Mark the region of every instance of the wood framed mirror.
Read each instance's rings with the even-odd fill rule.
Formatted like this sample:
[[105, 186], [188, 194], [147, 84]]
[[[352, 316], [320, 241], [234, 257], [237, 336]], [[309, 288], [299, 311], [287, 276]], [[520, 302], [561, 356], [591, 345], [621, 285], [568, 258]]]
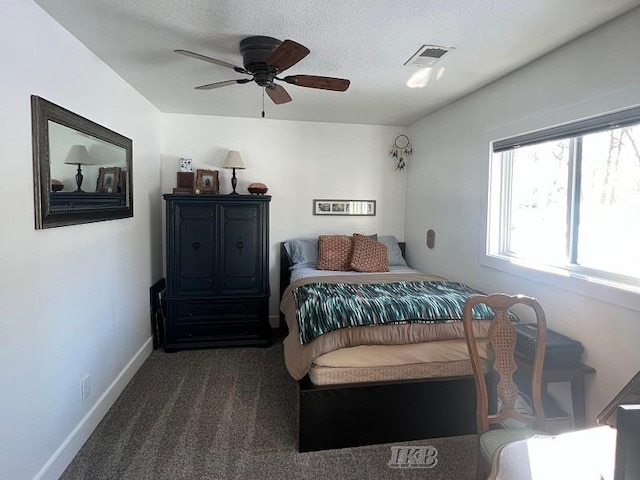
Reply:
[[32, 114], [34, 190], [35, 216], [35, 228], [39, 229], [124, 218], [133, 216], [132, 169], [132, 140], [38, 96], [32, 95], [31, 100]]

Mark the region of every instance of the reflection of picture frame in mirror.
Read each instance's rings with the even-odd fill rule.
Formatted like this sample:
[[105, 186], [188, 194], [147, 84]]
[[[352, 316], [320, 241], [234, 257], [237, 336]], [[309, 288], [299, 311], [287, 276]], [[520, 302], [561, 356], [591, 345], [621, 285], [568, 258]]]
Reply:
[[118, 167], [100, 167], [97, 182], [96, 192], [105, 193], [118, 193], [120, 182], [120, 177], [121, 169]]
[[127, 185], [126, 187], [127, 173], [126, 168], [120, 170], [120, 180], [118, 186], [118, 192], [123, 193], [127, 192], [126, 191]]
[[600, 425], [609, 425], [615, 428], [617, 420], [617, 406], [625, 404], [640, 404], [640, 370], [634, 376], [612, 400], [603, 410], [598, 416], [596, 422]]
[[213, 170], [197, 169], [196, 185], [196, 189], [205, 194], [219, 194], [219, 173], [217, 170]]

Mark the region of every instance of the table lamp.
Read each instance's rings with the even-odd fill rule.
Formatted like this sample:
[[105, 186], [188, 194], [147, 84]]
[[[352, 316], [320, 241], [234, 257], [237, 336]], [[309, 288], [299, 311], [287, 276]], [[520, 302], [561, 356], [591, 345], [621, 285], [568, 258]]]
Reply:
[[84, 192], [81, 188], [83, 177], [81, 169], [81, 165], [93, 165], [96, 163], [89, 154], [89, 153], [85, 145], [73, 145], [70, 150], [64, 163], [72, 165], [77, 165], [77, 172], [75, 176], [77, 187], [76, 192]]
[[231, 182], [233, 190], [231, 195], [239, 194], [236, 191], [237, 182], [236, 173], [236, 169], [246, 169], [240, 154], [238, 151], [229, 151], [226, 157], [225, 163], [221, 168], [229, 169], [233, 169], [233, 172]]

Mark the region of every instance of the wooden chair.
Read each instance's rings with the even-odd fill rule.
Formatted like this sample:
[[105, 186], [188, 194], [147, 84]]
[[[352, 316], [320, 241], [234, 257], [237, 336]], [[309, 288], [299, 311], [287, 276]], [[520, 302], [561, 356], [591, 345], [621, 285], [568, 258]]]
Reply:
[[[504, 422], [510, 419], [532, 426], [536, 429], [543, 428], [544, 416], [541, 394], [541, 381], [546, 343], [546, 322], [544, 313], [540, 305], [535, 299], [519, 295], [492, 294], [471, 296], [465, 303], [463, 322], [466, 340], [474, 373], [477, 394], [478, 478], [486, 478], [490, 470], [493, 456], [499, 448], [511, 442], [545, 433], [530, 428], [517, 429], [506, 428], [490, 429], [492, 426], [504, 427]], [[538, 327], [538, 335], [531, 380], [531, 386], [533, 415], [524, 415], [516, 410], [515, 405], [519, 390], [513, 379], [513, 375], [517, 368], [515, 357], [516, 332], [507, 309], [517, 304], [527, 305], [533, 309]], [[483, 362], [480, 358], [472, 326], [473, 319], [472, 312], [473, 306], [484, 303], [493, 310], [495, 315], [490, 325], [488, 338], [495, 357], [493, 367], [495, 372], [499, 410], [497, 414], [489, 414], [489, 403], [487, 387], [483, 371]]]

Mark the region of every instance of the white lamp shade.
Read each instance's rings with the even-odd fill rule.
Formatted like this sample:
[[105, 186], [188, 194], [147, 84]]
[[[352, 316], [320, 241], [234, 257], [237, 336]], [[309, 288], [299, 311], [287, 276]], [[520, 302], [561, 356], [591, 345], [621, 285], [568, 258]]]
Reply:
[[236, 169], [244, 169], [246, 168], [244, 164], [241, 156], [238, 151], [229, 151], [226, 157], [225, 162], [222, 168], [229, 169], [235, 168]]
[[70, 150], [64, 163], [66, 164], [81, 165], [91, 165], [95, 164], [87, 149], [85, 145], [73, 145]]

